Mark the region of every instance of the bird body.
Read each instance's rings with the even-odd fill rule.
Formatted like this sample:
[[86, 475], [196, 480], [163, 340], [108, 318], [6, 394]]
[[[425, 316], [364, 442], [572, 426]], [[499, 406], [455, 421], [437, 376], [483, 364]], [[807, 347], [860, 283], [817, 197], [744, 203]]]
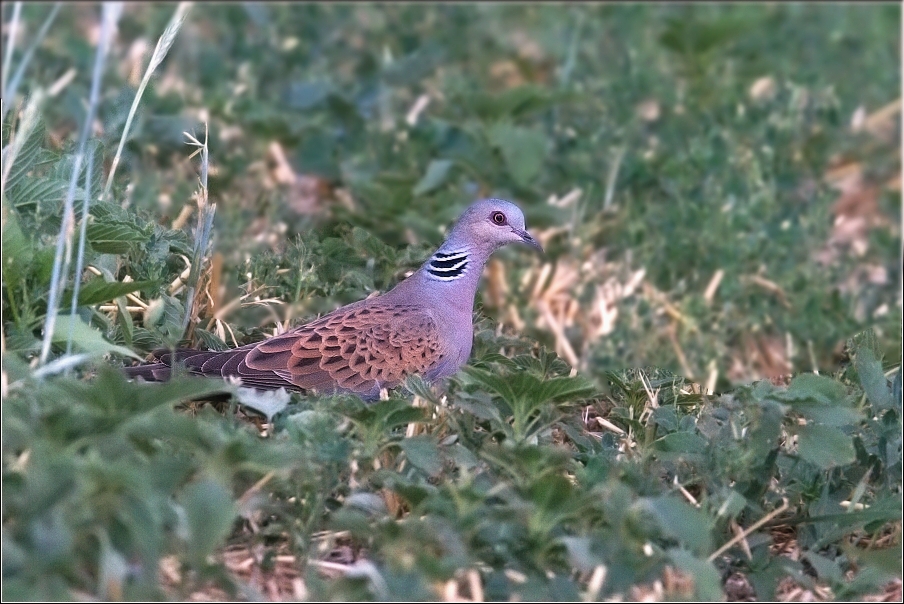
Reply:
[[182, 363], [190, 374], [240, 378], [244, 386], [266, 389], [285, 388], [289, 390], [354, 393], [365, 399], [378, 398], [381, 389], [397, 387], [409, 374], [418, 374], [431, 383], [455, 373], [468, 359], [473, 341], [473, 305], [483, 266], [494, 251], [507, 243], [520, 241], [541, 249], [535, 239], [525, 230], [523, 214], [515, 204], [499, 199], [486, 199], [474, 203], [462, 214], [444, 243], [419, 269], [388, 292], [344, 306], [310, 322], [263, 341], [226, 351], [181, 350], [161, 355], [158, 362], [126, 368], [128, 374], [153, 381], [168, 380], [173, 362]]

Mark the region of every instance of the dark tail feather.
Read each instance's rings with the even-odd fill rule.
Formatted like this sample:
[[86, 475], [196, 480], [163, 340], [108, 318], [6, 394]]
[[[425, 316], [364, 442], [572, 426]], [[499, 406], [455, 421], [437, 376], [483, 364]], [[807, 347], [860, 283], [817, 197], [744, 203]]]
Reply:
[[172, 363], [182, 361], [186, 358], [201, 352], [197, 350], [188, 348], [179, 348], [174, 350], [163, 348], [152, 350], [148, 357], [147, 362], [143, 364], [123, 368], [124, 373], [131, 378], [142, 378], [146, 381], [160, 382], [167, 381], [172, 377]]
[[147, 381], [160, 382], [169, 380], [172, 373], [171, 367], [163, 363], [152, 363], [150, 364], [140, 365], [122, 368], [127, 376], [134, 379], [140, 377]]
[[182, 366], [185, 373], [204, 376], [225, 378], [232, 376], [241, 378], [243, 386], [267, 389], [276, 389], [284, 387], [293, 391], [299, 388], [272, 370], [252, 370], [244, 364], [245, 357], [255, 345], [248, 345], [242, 347], [225, 351], [200, 351], [192, 349], [179, 349], [172, 351], [166, 349], [156, 350], [151, 353], [148, 363], [124, 368], [125, 374], [131, 378], [141, 378], [146, 381], [161, 382], [169, 380], [173, 374], [172, 363]]

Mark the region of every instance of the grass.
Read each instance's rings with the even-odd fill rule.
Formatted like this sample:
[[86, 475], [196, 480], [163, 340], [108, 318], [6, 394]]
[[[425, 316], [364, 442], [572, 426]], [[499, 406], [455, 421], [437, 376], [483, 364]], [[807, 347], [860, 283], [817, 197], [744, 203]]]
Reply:
[[[15, 20], [25, 36], [5, 36], [4, 92], [3, 157], [3, 594], [5, 599], [641, 599], [900, 599], [901, 445], [900, 7], [896, 5], [280, 5], [124, 5], [120, 15], [111, 7], [16, 3], [3, 11], [4, 33]], [[376, 405], [341, 397], [202, 402], [223, 385], [181, 378], [163, 386], [126, 382], [115, 367], [155, 348], [188, 345], [219, 349], [260, 340], [290, 325], [394, 285], [429, 255], [461, 208], [481, 194], [516, 200], [548, 253], [540, 257], [505, 248], [489, 263], [478, 302], [474, 350], [468, 366], [437, 389], [413, 378]], [[103, 30], [111, 42], [105, 64], [94, 37]]]

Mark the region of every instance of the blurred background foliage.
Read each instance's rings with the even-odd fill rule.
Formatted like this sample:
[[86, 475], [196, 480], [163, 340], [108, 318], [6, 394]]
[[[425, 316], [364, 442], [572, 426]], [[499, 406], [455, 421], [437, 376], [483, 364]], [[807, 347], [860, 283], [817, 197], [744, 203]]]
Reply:
[[[48, 310], [48, 287], [79, 130], [88, 114], [91, 73], [101, 29], [97, 4], [63, 5], [43, 37], [36, 33], [54, 7], [41, 3], [3, 4], [5, 84], [19, 64], [27, 66], [16, 96], [4, 100], [3, 288], [4, 354], [4, 592], [15, 599], [186, 597], [204, 588], [222, 597], [438, 598], [717, 597], [846, 597], [880, 589], [900, 574], [900, 391], [890, 385], [901, 360], [900, 5], [289, 4], [235, 3], [194, 5], [142, 98], [109, 196], [89, 209], [77, 349], [104, 352], [108, 342], [140, 353], [181, 343], [216, 348], [246, 344], [301, 320], [390, 287], [427, 258], [455, 217], [474, 198], [494, 195], [518, 202], [547, 254], [505, 248], [487, 265], [472, 364], [450, 382], [444, 400], [415, 380], [418, 408], [395, 396], [371, 408], [354, 401], [298, 398], [268, 411], [262, 440], [232, 404], [225, 416], [193, 404], [194, 418], [172, 410], [178, 401], [211, 393], [211, 385], [187, 381], [152, 391], [101, 368], [93, 382], [69, 375], [49, 380], [34, 367]], [[129, 3], [119, 19], [75, 200], [98, 198], [154, 45], [177, 8], [172, 3]], [[217, 214], [193, 301], [186, 299], [199, 208], [208, 194]], [[183, 133], [202, 139], [209, 128], [208, 190], [198, 193], [199, 162]], [[762, 517], [772, 522], [741, 545], [710, 556], [721, 544]], [[23, 101], [43, 93], [38, 125], [22, 136]], [[813, 370], [836, 377], [784, 379]]]

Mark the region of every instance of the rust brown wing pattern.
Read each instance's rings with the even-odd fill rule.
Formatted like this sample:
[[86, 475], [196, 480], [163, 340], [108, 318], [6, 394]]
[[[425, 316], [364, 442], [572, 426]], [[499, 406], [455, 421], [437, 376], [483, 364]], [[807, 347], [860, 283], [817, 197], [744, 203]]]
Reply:
[[238, 374], [247, 384], [257, 371], [280, 378], [296, 388], [326, 392], [343, 389], [366, 396], [376, 396], [381, 388], [394, 388], [410, 373], [426, 373], [446, 360], [446, 353], [440, 339], [438, 328], [431, 314], [419, 306], [392, 304], [385, 305], [360, 303], [351, 305], [298, 328], [260, 343], [244, 354]]

